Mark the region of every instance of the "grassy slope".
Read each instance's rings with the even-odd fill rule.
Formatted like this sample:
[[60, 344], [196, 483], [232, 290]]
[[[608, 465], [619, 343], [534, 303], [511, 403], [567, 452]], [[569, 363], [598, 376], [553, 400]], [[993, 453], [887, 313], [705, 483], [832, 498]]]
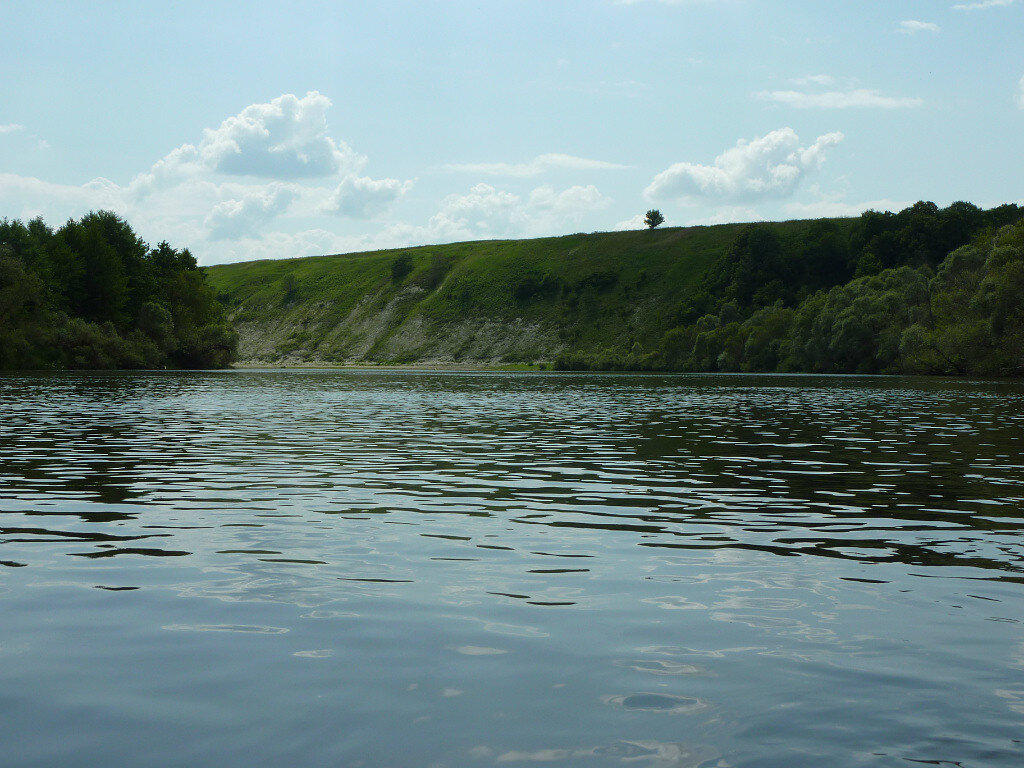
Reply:
[[[221, 265], [207, 269], [211, 283], [226, 305], [242, 336], [241, 359], [272, 361], [293, 360], [403, 362], [453, 360], [496, 362], [549, 360], [562, 351], [628, 350], [636, 344], [649, 350], [671, 325], [676, 308], [714, 258], [730, 246], [742, 225], [715, 226], [588, 234], [528, 240], [472, 242], [345, 255]], [[401, 282], [392, 281], [391, 265], [402, 252], [410, 255], [414, 269]], [[809, 226], [810, 222], [784, 222], [771, 225], [788, 234]]]

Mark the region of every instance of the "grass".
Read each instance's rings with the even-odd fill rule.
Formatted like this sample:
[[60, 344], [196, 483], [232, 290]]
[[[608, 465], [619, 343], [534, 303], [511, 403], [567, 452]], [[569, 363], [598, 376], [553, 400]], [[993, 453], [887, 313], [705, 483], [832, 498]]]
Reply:
[[[560, 352], [649, 350], [674, 323], [676, 309], [717, 255], [729, 248], [743, 224], [586, 234], [537, 239], [480, 241], [351, 254], [229, 264], [207, 268], [209, 280], [234, 321], [243, 331], [242, 358], [274, 360], [290, 354], [292, 359], [355, 360], [405, 363], [431, 359], [484, 360], [524, 366], [553, 358]], [[405, 253], [413, 266], [400, 280], [393, 279], [392, 264]], [[772, 224], [788, 234], [811, 223], [795, 221]]]

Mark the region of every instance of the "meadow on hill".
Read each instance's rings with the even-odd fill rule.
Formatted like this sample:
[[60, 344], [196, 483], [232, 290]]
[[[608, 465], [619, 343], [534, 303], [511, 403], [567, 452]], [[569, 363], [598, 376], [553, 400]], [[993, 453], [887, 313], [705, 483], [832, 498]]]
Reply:
[[398, 363], [531, 364], [569, 369], [719, 371], [785, 371], [1017, 375], [1023, 372], [1021, 329], [1024, 325], [1024, 210], [1010, 204], [986, 211], [960, 201], [942, 209], [922, 201], [898, 213], [869, 211], [860, 217], [584, 234], [526, 240], [495, 240], [299, 259], [231, 264], [208, 268], [209, 280], [240, 335], [240, 358], [265, 363]]

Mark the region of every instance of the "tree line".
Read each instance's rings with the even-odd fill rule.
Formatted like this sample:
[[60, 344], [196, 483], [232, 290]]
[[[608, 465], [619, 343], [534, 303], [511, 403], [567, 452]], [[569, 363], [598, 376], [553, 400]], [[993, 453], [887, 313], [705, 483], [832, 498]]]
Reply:
[[94, 212], [54, 230], [38, 217], [26, 223], [0, 219], [0, 369], [95, 368], [208, 368], [228, 366], [234, 356], [238, 340], [195, 258], [187, 249], [177, 250], [164, 241], [152, 249], [123, 219], [110, 212]]
[[730, 248], [709, 267], [698, 288], [678, 304], [671, 328], [647, 350], [636, 344], [630, 353], [563, 354], [556, 363], [562, 369], [621, 369], [695, 371], [947, 374], [956, 375], [1024, 376], [1024, 209], [1008, 204], [987, 211], [961, 201], [942, 209], [929, 202], [920, 202], [898, 213], [868, 211], [846, 228], [834, 220], [822, 220], [795, 234], [785, 235], [768, 223], [744, 227]]

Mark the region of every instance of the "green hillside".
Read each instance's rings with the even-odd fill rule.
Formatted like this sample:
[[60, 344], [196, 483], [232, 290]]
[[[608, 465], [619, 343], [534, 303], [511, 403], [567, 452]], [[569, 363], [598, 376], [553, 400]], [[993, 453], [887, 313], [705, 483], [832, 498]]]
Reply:
[[[208, 268], [208, 276], [241, 336], [239, 356], [244, 361], [482, 362], [487, 363], [553, 361], [561, 354], [654, 349], [665, 332], [675, 324], [680, 303], [694, 292], [709, 266], [731, 247], [744, 225], [730, 225], [587, 234], [527, 240], [486, 241], [342, 255], [222, 265]], [[797, 221], [771, 225], [783, 234], [801, 237], [814, 223]], [[836, 226], [849, 227], [849, 220], [839, 220]]]
[[778, 371], [1024, 375], [1024, 209], [1008, 204], [987, 211], [960, 201], [940, 210], [934, 203], [920, 202], [898, 213], [869, 211], [856, 218], [583, 234], [531, 240], [475, 242], [358, 254], [226, 265], [209, 269], [209, 280], [240, 336], [239, 358], [249, 363], [531, 363], [574, 369], [637, 369], [696, 371]]

